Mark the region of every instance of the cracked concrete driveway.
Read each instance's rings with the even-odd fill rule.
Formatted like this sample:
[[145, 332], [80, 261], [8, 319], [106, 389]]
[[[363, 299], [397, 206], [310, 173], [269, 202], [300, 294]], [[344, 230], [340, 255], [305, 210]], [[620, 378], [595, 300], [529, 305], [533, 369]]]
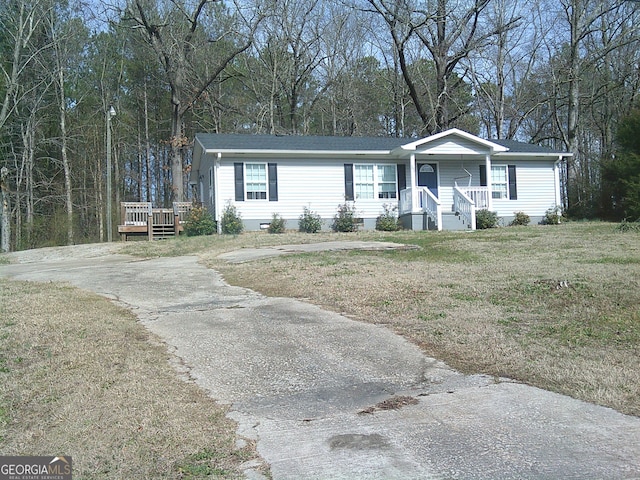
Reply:
[[[230, 416], [238, 422], [238, 435], [257, 441], [258, 451], [270, 466], [273, 479], [640, 479], [640, 419], [511, 381], [478, 375], [466, 376], [423, 354], [418, 348], [383, 327], [357, 322], [296, 300], [266, 297], [246, 289], [228, 286], [217, 273], [202, 266], [195, 256], [144, 260], [110, 253], [106, 246], [78, 246], [12, 254], [13, 264], [0, 266], [0, 275], [20, 280], [63, 281], [109, 297], [133, 310], [148, 329], [161, 337], [188, 368], [193, 379], [217, 401], [231, 405]], [[259, 478], [258, 472], [247, 470], [247, 477]]]

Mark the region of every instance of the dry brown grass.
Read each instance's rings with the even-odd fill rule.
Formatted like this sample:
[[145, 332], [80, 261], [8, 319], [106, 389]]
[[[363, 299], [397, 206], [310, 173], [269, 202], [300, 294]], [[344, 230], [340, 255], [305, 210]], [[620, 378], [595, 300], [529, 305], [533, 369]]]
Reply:
[[98, 296], [62, 285], [0, 281], [0, 377], [3, 385], [0, 394], [0, 451], [5, 455], [72, 455], [75, 479], [107, 478], [240, 478], [240, 465], [256, 455], [252, 445], [236, 450], [235, 424], [225, 417], [226, 410], [216, 404], [194, 384], [179, 379], [170, 364], [166, 347], [137, 323], [133, 315]]
[[[549, 227], [517, 227], [469, 233], [400, 232], [395, 234], [365, 233], [353, 234], [352, 239], [383, 239], [420, 245], [422, 250], [387, 252], [336, 252], [279, 257], [243, 264], [226, 264], [216, 258], [217, 253], [229, 249], [227, 244], [212, 242], [202, 253], [206, 262], [220, 271], [230, 283], [248, 287], [268, 295], [300, 298], [364, 321], [386, 325], [420, 345], [426, 352], [465, 372], [483, 373], [514, 378], [527, 383], [614, 408], [629, 414], [640, 415], [640, 268], [640, 236], [636, 233], [617, 233], [613, 224], [569, 224]], [[282, 243], [295, 243], [294, 239], [265, 234], [240, 237], [235, 243], [252, 246], [282, 239]], [[305, 236], [305, 242], [318, 237]]]

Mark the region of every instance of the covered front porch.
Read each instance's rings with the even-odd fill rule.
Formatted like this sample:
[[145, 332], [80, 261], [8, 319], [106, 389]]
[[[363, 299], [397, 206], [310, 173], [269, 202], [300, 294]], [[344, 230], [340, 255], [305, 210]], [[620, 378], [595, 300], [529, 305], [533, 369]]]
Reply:
[[[476, 229], [476, 210], [493, 209], [493, 200], [503, 196], [504, 192], [492, 192], [492, 188], [498, 188], [496, 174], [492, 169], [494, 156], [509, 151], [504, 146], [478, 138], [465, 132], [454, 130], [404, 145], [401, 150], [405, 159], [406, 183], [400, 183], [398, 208], [400, 220], [405, 228], [409, 228], [413, 230]], [[508, 177], [505, 170], [504, 177], [504, 190], [508, 190]]]

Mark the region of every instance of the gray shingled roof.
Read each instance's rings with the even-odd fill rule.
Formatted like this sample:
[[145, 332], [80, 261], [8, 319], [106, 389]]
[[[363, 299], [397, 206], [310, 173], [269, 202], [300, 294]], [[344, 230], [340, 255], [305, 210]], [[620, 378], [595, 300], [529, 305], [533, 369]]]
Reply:
[[406, 138], [378, 137], [350, 137], [316, 136], [282, 135], [220, 134], [206, 134], [200, 133], [195, 136], [202, 144], [206, 148], [226, 150], [274, 150], [297, 151], [389, 151], [409, 142]]
[[504, 139], [490, 139], [489, 141], [500, 145], [508, 148], [510, 152], [517, 153], [542, 153], [546, 154], [557, 153], [559, 154], [564, 152], [562, 152], [546, 147], [534, 144], [520, 142], [512, 140]]
[[[270, 150], [293, 151], [344, 151], [348, 152], [361, 151], [389, 151], [416, 140], [415, 139], [388, 137], [349, 137], [327, 136], [275, 135], [229, 134], [220, 134], [198, 133], [196, 137], [206, 149], [233, 150]], [[562, 153], [542, 146], [509, 140], [491, 140], [490, 141], [508, 148], [511, 153]]]

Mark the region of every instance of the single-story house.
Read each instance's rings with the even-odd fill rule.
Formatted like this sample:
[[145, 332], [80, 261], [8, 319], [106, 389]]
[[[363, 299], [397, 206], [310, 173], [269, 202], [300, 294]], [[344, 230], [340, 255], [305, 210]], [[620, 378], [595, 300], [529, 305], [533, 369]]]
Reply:
[[533, 222], [539, 222], [549, 209], [560, 208], [560, 164], [569, 154], [534, 145], [507, 140], [486, 140], [456, 128], [414, 141], [406, 138], [291, 136], [201, 133], [196, 135], [189, 181], [197, 199], [209, 208], [215, 220], [219, 220], [227, 202], [233, 204], [243, 220], [246, 230], [256, 230], [267, 227], [275, 212], [287, 221], [287, 228], [296, 228], [305, 206], [325, 219], [325, 228], [329, 228], [339, 206], [350, 202], [367, 230], [374, 228], [376, 218], [383, 213], [385, 205], [396, 209], [404, 227], [410, 229], [475, 229], [475, 212], [480, 209], [495, 211], [504, 222], [509, 222], [517, 211], [527, 213]]

